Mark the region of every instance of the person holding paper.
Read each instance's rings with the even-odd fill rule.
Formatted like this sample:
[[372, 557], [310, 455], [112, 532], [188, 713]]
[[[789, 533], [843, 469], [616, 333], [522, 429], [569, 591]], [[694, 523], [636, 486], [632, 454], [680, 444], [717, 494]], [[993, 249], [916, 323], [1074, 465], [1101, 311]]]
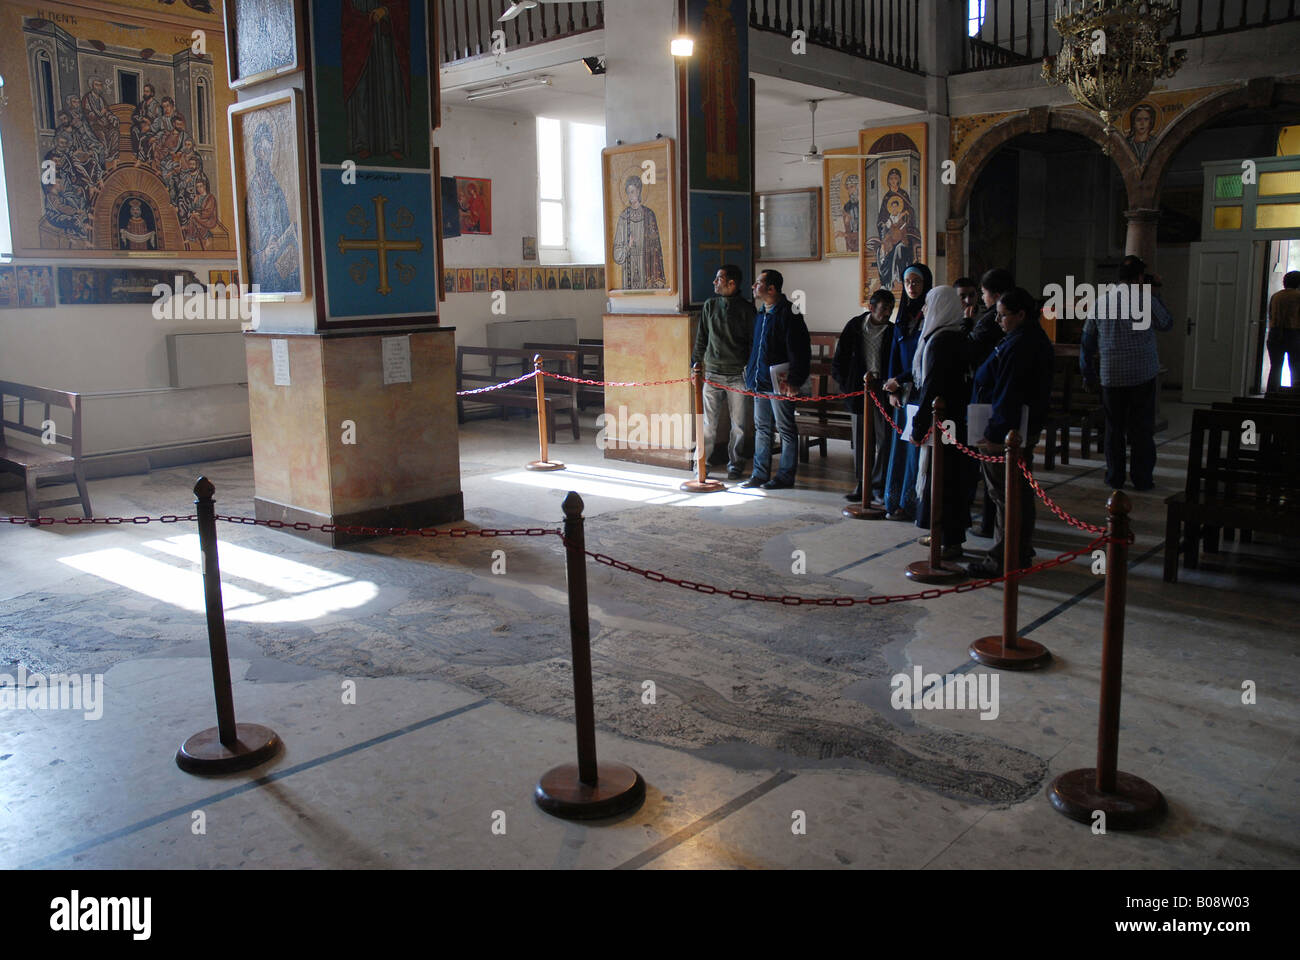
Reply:
[[[895, 409], [895, 417], [902, 425], [906, 416], [906, 407], [912, 387], [912, 364], [921, 334], [925, 296], [933, 285], [932, 273], [926, 265], [918, 263], [908, 266], [903, 279], [903, 292], [894, 321], [894, 333], [889, 366], [889, 376], [885, 388]], [[894, 433], [886, 484], [885, 505], [888, 519], [912, 521], [916, 512], [915, 484], [919, 462], [919, 450]]]
[[[749, 360], [745, 369], [745, 385], [748, 390], [764, 394], [776, 392], [779, 396], [758, 396], [754, 398], [755, 447], [752, 476], [740, 486], [749, 488], [760, 487], [770, 490], [793, 487], [798, 466], [798, 438], [793, 401], [785, 398], [796, 397], [809, 376], [811, 365], [811, 340], [805, 321], [782, 292], [783, 276], [776, 270], [763, 270], [754, 284], [754, 302], [758, 310]], [[780, 432], [782, 444], [777, 476], [771, 477], [771, 456], [774, 428]]]
[[[987, 427], [976, 440], [982, 452], [995, 455], [1003, 452], [1007, 432], [1020, 428], [1024, 407], [1028, 407], [1026, 434], [1022, 439], [1022, 453], [1026, 467], [1032, 471], [1032, 455], [1048, 413], [1054, 365], [1054, 347], [1040, 323], [1037, 302], [1025, 289], [1016, 287], [999, 298], [996, 315], [1006, 335], [975, 374], [971, 404], [991, 404]], [[1003, 547], [1005, 527], [1005, 468], [1020, 472], [1018, 464], [982, 463], [984, 480], [995, 507], [994, 543], [986, 558], [968, 566], [970, 575], [983, 578], [1000, 576], [1004, 571]], [[1032, 543], [1035, 523], [1035, 495], [1021, 474], [1019, 556], [1016, 569], [1027, 567], [1033, 555]]]
[[[923, 325], [912, 369], [913, 381], [916, 385], [917, 410], [913, 418], [911, 444], [919, 448], [932, 423], [935, 398], [943, 398], [945, 419], [954, 423], [953, 439], [960, 439], [970, 390], [968, 348], [961, 298], [955, 287], [938, 286], [926, 295]], [[949, 560], [959, 559], [969, 522], [969, 511], [962, 479], [964, 459], [953, 446], [943, 451], [942, 559]], [[930, 525], [929, 476], [918, 485], [917, 524], [928, 529]], [[921, 450], [925, 474], [931, 464], [928, 446]]]

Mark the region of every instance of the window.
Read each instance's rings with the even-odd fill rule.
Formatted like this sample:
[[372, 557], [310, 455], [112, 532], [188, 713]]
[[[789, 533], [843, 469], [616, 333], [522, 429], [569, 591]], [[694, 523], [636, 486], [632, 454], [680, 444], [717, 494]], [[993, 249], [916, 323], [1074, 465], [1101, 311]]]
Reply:
[[54, 97], [54, 82], [51, 59], [46, 51], [36, 51], [34, 65], [39, 88], [38, 106], [41, 112], [41, 126], [44, 131], [53, 131], [56, 125], [57, 115]]
[[985, 4], [986, 0], [967, 0], [968, 4], [968, 36], [977, 36], [980, 32], [985, 15]]
[[0, 141], [0, 262], [6, 262], [13, 258], [13, 250], [11, 230], [8, 208], [2, 139]]
[[538, 215], [538, 241], [540, 247], [559, 249], [566, 248], [564, 173], [564, 150], [562, 124], [558, 119], [538, 117], [537, 126], [539, 202]]
[[211, 144], [210, 125], [210, 117], [211, 111], [207, 79], [199, 78], [196, 83], [196, 115], [197, 139], [200, 144]]

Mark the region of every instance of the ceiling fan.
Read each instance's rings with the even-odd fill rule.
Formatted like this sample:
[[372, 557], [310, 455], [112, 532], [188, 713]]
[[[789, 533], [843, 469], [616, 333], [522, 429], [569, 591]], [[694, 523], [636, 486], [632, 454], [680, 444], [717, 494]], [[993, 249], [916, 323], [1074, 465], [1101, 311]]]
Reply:
[[505, 22], [516, 18], [520, 13], [537, 8], [542, 3], [555, 3], [562, 2], [562, 0], [513, 0], [510, 6], [499, 19], [499, 22]]
[[[797, 157], [798, 159], [787, 161], [787, 164], [802, 163], [819, 163], [825, 160], [825, 153], [819, 149], [816, 143], [815, 128], [815, 117], [817, 106], [822, 100], [808, 99], [812, 121], [812, 135], [809, 149], [805, 153], [797, 154], [787, 151], [771, 151], [778, 154]], [[881, 154], [834, 154], [835, 159], [872, 159], [882, 156]]]

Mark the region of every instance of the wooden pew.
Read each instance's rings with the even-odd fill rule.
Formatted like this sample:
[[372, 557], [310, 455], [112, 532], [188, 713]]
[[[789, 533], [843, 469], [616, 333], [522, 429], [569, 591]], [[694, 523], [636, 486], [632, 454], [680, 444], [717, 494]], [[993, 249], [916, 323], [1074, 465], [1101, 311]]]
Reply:
[[[581, 341], [575, 344], [529, 342], [524, 344], [524, 350], [563, 351], [575, 351], [578, 355], [579, 366], [577, 376], [583, 379], [596, 380], [604, 380], [604, 352], [603, 341], [593, 343]], [[578, 392], [580, 409], [584, 409], [589, 404], [593, 402], [604, 408], [604, 388], [592, 385], [578, 385]]]
[[[473, 389], [518, 377], [521, 363], [524, 370], [531, 369], [534, 355], [541, 355], [549, 372], [572, 376], [580, 369], [577, 351], [573, 349], [555, 350], [528, 350], [524, 349], [457, 346], [457, 390]], [[580, 439], [578, 384], [545, 377], [544, 413], [550, 440], [555, 440], [556, 411], [568, 411], [573, 440]], [[473, 395], [468, 401], [499, 405], [502, 409], [502, 419], [508, 419], [508, 409], [519, 408], [535, 412], [537, 408], [536, 387], [531, 380], [515, 386]], [[489, 363], [487, 372], [465, 370], [465, 357], [486, 357]], [[457, 397], [458, 422], [465, 423], [464, 406], [467, 398]]]
[[[796, 404], [795, 420], [799, 438], [799, 458], [802, 463], [809, 463], [811, 447], [819, 446], [822, 458], [827, 456], [827, 439], [852, 440], [851, 416], [840, 399], [832, 401], [802, 402]], [[842, 392], [830, 375], [830, 360], [814, 360], [811, 365], [809, 381], [810, 395], [817, 396]]]
[[[88, 491], [82, 452], [82, 399], [80, 394], [4, 381], [0, 381], [0, 468], [23, 475], [25, 484], [26, 514], [29, 518], [39, 518], [41, 509], [80, 504], [85, 518], [93, 517]], [[71, 478], [62, 481], [75, 483], [78, 497], [39, 501], [37, 491], [40, 479]], [[51, 420], [51, 409], [55, 406], [71, 410], [71, 434], [48, 433], [43, 425]], [[42, 426], [34, 426], [26, 423], [28, 402], [43, 406]], [[17, 418], [11, 421], [4, 412], [5, 401], [9, 396], [17, 399]], [[34, 442], [15, 444], [6, 431], [35, 438]]]
[[1223, 410], [1194, 410], [1185, 490], [1166, 499], [1166, 522], [1164, 580], [1176, 583], [1180, 545], [1185, 567], [1195, 569], [1198, 565], [1201, 539], [1208, 536], [1210, 549], [1216, 547], [1218, 529], [1266, 530], [1292, 536], [1300, 535], [1300, 415], [1251, 409], [1248, 418], [1254, 421], [1258, 444], [1256, 450], [1242, 447], [1243, 407]]

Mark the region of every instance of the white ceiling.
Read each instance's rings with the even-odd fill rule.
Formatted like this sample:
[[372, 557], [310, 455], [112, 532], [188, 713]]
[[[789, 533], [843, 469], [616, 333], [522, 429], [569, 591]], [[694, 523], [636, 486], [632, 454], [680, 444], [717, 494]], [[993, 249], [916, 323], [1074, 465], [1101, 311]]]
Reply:
[[572, 63], [502, 77], [514, 83], [529, 77], [548, 76], [552, 78], [552, 86], [518, 91], [502, 96], [466, 104], [466, 90], [494, 86], [491, 82], [474, 84], [469, 87], [442, 90], [443, 103], [455, 106], [466, 105], [473, 108], [548, 117], [605, 126], [605, 79], [603, 75], [592, 75], [581, 60]]

